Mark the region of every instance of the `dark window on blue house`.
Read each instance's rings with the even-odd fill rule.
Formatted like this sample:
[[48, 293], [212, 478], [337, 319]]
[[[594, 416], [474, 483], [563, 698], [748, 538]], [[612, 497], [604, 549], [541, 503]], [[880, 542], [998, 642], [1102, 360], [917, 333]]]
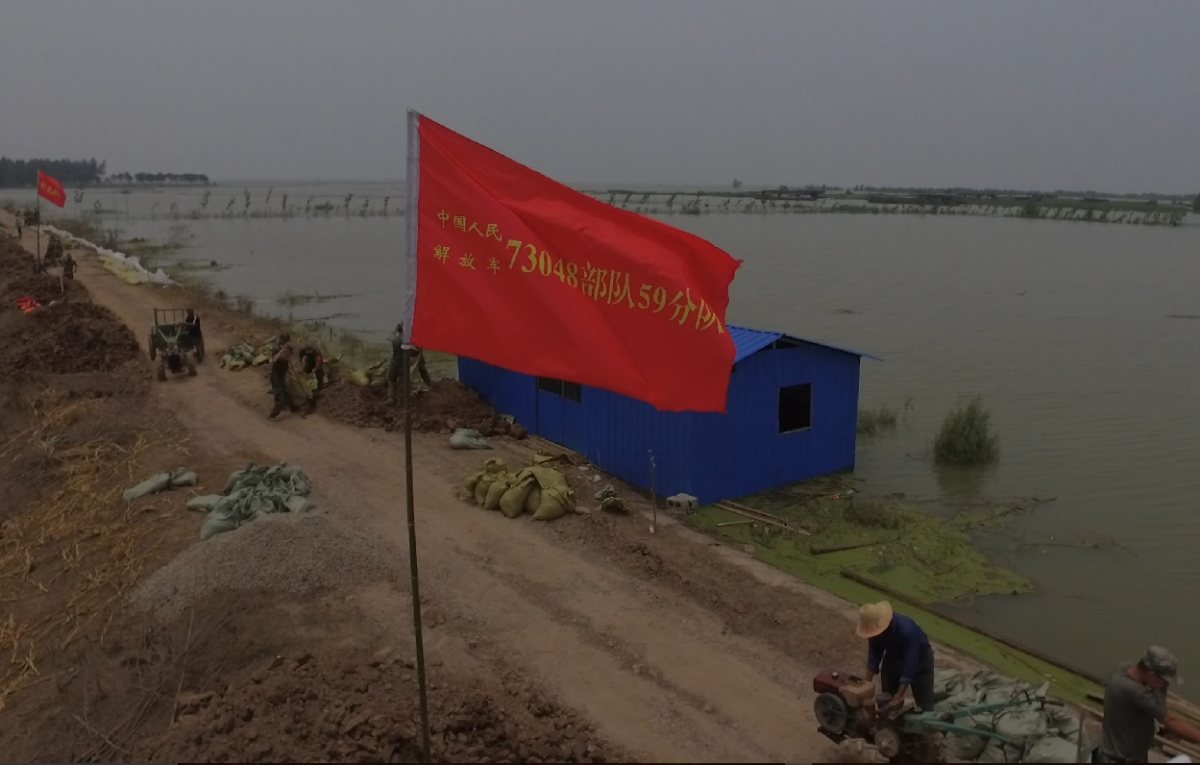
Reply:
[[537, 382], [538, 389], [554, 394], [576, 403], [581, 403], [581, 386], [577, 383], [568, 382], [554, 378], [538, 377]]
[[812, 384], [800, 384], [781, 388], [779, 394], [779, 433], [785, 433], [805, 429], [812, 426]]

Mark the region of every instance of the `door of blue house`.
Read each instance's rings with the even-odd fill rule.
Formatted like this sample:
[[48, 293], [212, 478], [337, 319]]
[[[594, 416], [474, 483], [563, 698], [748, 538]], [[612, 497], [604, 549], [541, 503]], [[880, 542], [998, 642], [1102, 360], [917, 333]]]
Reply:
[[582, 401], [582, 389], [580, 385], [552, 378], [537, 377], [535, 381], [536, 389], [535, 405], [536, 417], [535, 432], [547, 439], [575, 450], [584, 449], [584, 421]]

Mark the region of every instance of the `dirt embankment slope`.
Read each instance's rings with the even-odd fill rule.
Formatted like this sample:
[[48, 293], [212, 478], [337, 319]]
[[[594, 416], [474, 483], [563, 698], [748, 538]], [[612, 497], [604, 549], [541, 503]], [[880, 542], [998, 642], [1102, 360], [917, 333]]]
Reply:
[[[354, 586], [395, 579], [395, 549], [332, 527], [324, 517], [246, 527], [239, 537], [198, 546], [198, 518], [182, 510], [183, 499], [167, 493], [126, 505], [119, 491], [147, 474], [186, 463], [203, 475], [197, 492], [218, 490], [229, 471], [263, 455], [236, 449], [212, 458], [191, 447], [190, 438], [150, 379], [150, 371], [130, 331], [111, 311], [94, 303], [82, 285], [31, 273], [29, 256], [13, 243], [0, 239], [0, 345], [9, 374], [0, 384], [0, 497], [0, 582], [1, 588], [0, 749], [10, 758], [30, 760], [115, 760], [119, 759], [405, 761], [417, 760], [415, 674], [410, 655], [379, 630]], [[435, 654], [430, 691], [438, 761], [604, 759], [620, 751], [592, 734], [589, 724], [518, 677], [466, 676]], [[17, 303], [28, 295], [41, 306], [27, 313]], [[245, 562], [253, 552], [259, 555], [257, 568]], [[322, 565], [330, 555], [341, 558], [335, 566]]]
[[[405, 533], [402, 441], [397, 433], [349, 426], [323, 417], [264, 419], [269, 403], [260, 370], [228, 373], [207, 362], [197, 376], [150, 385], [127, 411], [168, 413], [182, 445], [162, 463], [200, 466], [203, 494], [248, 460], [284, 460], [302, 466], [314, 481], [317, 511], [302, 517], [273, 517], [202, 543], [194, 540], [200, 519], [179, 509], [184, 497], [170, 493], [134, 503], [180, 528], [178, 543], [158, 536], [164, 565], [149, 564], [112, 603], [120, 607], [86, 653], [63, 658], [65, 667], [91, 667], [91, 681], [77, 671], [65, 686], [48, 663], [38, 667], [37, 684], [11, 697], [0, 748], [26, 758], [379, 759], [411, 757], [415, 731]], [[500, 456], [516, 466], [533, 455], [523, 442], [498, 437], [494, 454], [451, 452], [441, 432], [415, 437], [416, 485], [426, 631], [438, 757], [474, 760], [645, 758], [679, 760], [821, 760], [830, 749], [811, 721], [811, 674], [827, 667], [857, 665], [862, 655], [843, 606], [667, 521], [651, 535], [638, 497], [627, 493], [635, 512], [622, 518], [600, 514], [584, 491], [592, 474], [571, 467], [586, 511], [547, 525], [485, 512], [455, 500], [454, 486], [486, 456]], [[139, 337], [153, 306], [182, 306], [190, 299], [183, 290], [139, 288], [120, 283], [80, 252], [80, 280]], [[208, 310], [205, 342], [214, 352], [240, 339], [238, 321]]]

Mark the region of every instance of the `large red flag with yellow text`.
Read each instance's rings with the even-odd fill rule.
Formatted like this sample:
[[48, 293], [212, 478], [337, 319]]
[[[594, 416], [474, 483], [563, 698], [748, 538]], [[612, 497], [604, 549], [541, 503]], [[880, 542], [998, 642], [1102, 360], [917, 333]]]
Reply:
[[61, 207], [65, 205], [66, 197], [65, 192], [60, 182], [56, 179], [38, 170], [37, 183], [37, 190], [39, 196], [46, 199], [55, 205]]
[[643, 400], [662, 410], [724, 412], [735, 350], [725, 325], [729, 286], [740, 263], [707, 241], [652, 219], [615, 208], [550, 179], [423, 116], [410, 115], [410, 216], [409, 227], [411, 342], [420, 347], [455, 353], [519, 372], [593, 386]]

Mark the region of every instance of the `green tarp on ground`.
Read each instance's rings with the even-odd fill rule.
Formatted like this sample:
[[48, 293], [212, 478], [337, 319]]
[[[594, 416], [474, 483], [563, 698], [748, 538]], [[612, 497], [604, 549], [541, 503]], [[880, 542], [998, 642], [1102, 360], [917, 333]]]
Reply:
[[[281, 463], [273, 466], [259, 466], [252, 464], [243, 470], [233, 473], [221, 494], [208, 497], [213, 501], [208, 508], [208, 515], [201, 531], [201, 540], [231, 530], [251, 521], [261, 513], [292, 512], [305, 512], [313, 506], [307, 497], [311, 490], [310, 480], [299, 467]], [[188, 506], [192, 509], [203, 509], [203, 503], [194, 498]]]

